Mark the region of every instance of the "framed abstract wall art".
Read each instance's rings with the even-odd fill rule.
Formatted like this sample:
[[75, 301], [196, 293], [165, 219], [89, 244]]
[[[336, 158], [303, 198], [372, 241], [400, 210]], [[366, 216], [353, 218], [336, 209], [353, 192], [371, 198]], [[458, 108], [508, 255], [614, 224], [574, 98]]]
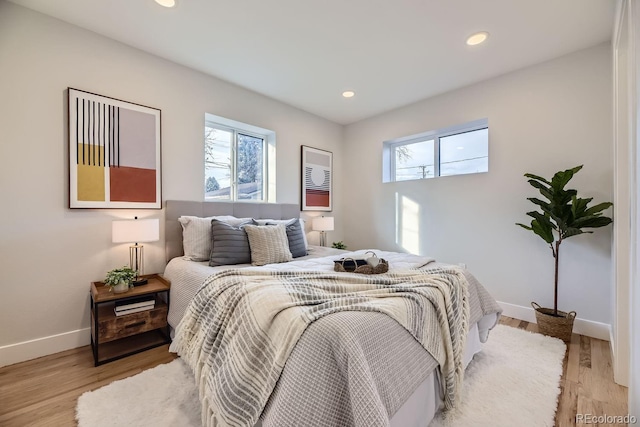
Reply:
[[301, 210], [326, 211], [332, 211], [332, 156], [331, 152], [302, 145], [301, 150], [302, 179]]
[[68, 88], [69, 154], [69, 208], [111, 208], [161, 209], [161, 110], [115, 99], [75, 89]]

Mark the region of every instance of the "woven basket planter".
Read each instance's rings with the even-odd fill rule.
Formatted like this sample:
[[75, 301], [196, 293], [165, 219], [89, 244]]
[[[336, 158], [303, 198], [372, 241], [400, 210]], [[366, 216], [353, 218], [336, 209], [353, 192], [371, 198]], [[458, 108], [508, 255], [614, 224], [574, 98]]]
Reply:
[[561, 339], [566, 343], [570, 343], [574, 320], [576, 316], [576, 312], [572, 311], [568, 313], [558, 310], [558, 316], [553, 315], [554, 311], [553, 309], [543, 308], [535, 302], [530, 303], [534, 309], [539, 332], [545, 335]]

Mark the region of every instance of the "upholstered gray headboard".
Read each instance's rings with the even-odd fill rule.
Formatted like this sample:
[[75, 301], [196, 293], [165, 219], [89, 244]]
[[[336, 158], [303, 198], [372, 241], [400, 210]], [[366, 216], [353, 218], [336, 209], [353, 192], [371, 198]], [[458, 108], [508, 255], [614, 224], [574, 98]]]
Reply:
[[178, 220], [182, 215], [205, 217], [221, 215], [231, 215], [241, 218], [248, 217], [258, 219], [281, 219], [298, 218], [300, 214], [300, 206], [296, 204], [284, 204], [237, 202], [210, 202], [180, 201], [166, 200], [165, 205], [165, 247], [167, 262], [175, 257], [183, 255], [182, 238], [182, 228]]

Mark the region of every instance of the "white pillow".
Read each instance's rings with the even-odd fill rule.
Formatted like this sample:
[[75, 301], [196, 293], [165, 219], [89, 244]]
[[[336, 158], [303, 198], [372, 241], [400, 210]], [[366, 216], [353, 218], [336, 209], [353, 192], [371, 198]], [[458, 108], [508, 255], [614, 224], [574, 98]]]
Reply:
[[293, 260], [289, 247], [285, 224], [279, 224], [277, 225], [263, 226], [245, 225], [244, 229], [248, 237], [251, 254], [251, 261], [253, 265], [262, 265], [274, 263], [288, 262]]
[[211, 231], [211, 220], [215, 218], [235, 226], [240, 223], [247, 220], [247, 218], [241, 219], [228, 215], [222, 216], [203, 217], [189, 216], [182, 216], [178, 219], [183, 228], [183, 248], [185, 257], [193, 261], [207, 261], [210, 257], [212, 236]]
[[299, 219], [303, 233], [303, 238], [305, 247], [308, 251], [309, 247], [308, 242], [306, 234], [306, 220], [302, 218], [299, 218]]
[[[290, 219], [281, 220], [269, 219], [254, 219], [260, 226], [264, 226], [268, 223], [273, 224], [286, 224], [290, 222], [292, 218]], [[308, 243], [306, 235], [306, 230], [305, 228], [306, 224], [304, 219], [298, 217], [303, 233], [303, 237], [305, 249], [308, 249]]]

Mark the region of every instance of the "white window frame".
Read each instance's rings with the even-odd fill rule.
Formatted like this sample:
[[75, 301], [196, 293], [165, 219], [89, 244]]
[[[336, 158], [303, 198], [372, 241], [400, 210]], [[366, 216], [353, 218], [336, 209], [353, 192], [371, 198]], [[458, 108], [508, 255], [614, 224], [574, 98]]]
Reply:
[[383, 154], [382, 158], [383, 162], [383, 183], [396, 182], [396, 163], [395, 148], [402, 146], [432, 140], [434, 141], [434, 176], [426, 178], [416, 178], [419, 179], [430, 179], [440, 177], [440, 139], [446, 137], [484, 129], [488, 129], [488, 119], [480, 119], [474, 121], [445, 128], [399, 138], [383, 142]]
[[[203, 188], [204, 201], [219, 201], [257, 203], [275, 203], [276, 199], [276, 188], [275, 184], [276, 172], [276, 158], [275, 153], [276, 135], [273, 131], [219, 116], [206, 113], [205, 118], [204, 128], [209, 127], [229, 132], [233, 135], [233, 140], [231, 150], [231, 171], [230, 196], [228, 200], [215, 199], [206, 197], [206, 188]], [[262, 191], [263, 197], [261, 200], [249, 199], [238, 199], [237, 155], [238, 133], [252, 137], [263, 139], [263, 156]], [[203, 156], [204, 154], [204, 145], [207, 141], [203, 141]], [[203, 173], [206, 168], [206, 163], [204, 166]]]

